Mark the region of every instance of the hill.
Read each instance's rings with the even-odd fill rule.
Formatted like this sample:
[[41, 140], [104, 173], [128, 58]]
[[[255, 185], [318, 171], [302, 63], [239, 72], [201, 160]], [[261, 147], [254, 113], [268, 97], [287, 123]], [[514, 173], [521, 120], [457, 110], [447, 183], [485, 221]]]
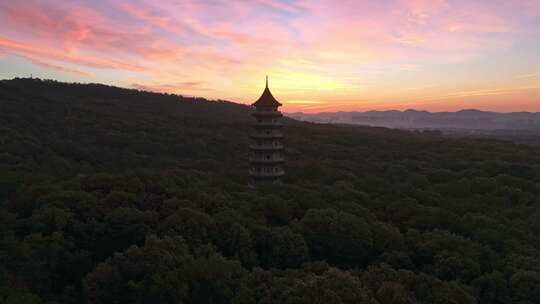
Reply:
[[540, 302], [540, 148], [495, 140], [445, 137], [435, 132], [412, 132], [369, 127], [317, 124], [285, 120], [286, 177], [282, 185], [253, 189], [246, 187], [251, 108], [232, 103], [137, 91], [94, 84], [70, 84], [34, 79], [0, 80], [0, 303], [321, 303], [536, 303]]
[[540, 113], [523, 112], [503, 113], [481, 111], [472, 109], [462, 110], [455, 112], [437, 112], [419, 111], [410, 109], [405, 111], [395, 111], [397, 110], [383, 111], [351, 112], [327, 112], [310, 114], [308, 113], [291, 113], [289, 116], [303, 120], [325, 123], [345, 123], [408, 129], [454, 129], [477, 130], [493, 130], [497, 129], [510, 130], [540, 130]]

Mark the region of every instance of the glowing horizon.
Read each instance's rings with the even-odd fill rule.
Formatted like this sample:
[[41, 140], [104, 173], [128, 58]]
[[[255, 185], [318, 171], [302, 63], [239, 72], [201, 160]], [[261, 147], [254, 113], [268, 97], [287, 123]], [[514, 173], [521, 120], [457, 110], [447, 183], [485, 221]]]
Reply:
[[468, 108], [503, 112], [540, 110], [540, 0], [505, 1], [425, 0], [340, 1], [324, 0], [264, 0], [242, 1], [204, 0], [160, 1], [140, 0], [132, 1], [112, 0], [63, 2], [48, 0], [0, 1], [0, 19], [3, 25], [0, 29], [0, 78], [26, 77], [32, 74], [37, 77], [80, 82], [98, 82], [125, 87], [250, 103], [258, 98], [265, 85], [264, 76], [269, 74], [271, 91], [284, 105], [283, 110], [293, 112], [405, 109], [410, 108], [433, 111], [453, 111]]

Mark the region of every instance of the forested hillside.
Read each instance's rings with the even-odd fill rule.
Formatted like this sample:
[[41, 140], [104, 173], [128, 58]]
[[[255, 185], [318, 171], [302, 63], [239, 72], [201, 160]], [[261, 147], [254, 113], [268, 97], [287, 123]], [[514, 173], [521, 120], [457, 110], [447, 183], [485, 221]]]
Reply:
[[540, 148], [501, 141], [447, 138], [434, 133], [409, 132], [377, 128], [315, 124], [285, 120], [286, 176], [282, 185], [251, 189], [247, 187], [248, 152], [251, 108], [231, 103], [136, 91], [100, 85], [69, 84], [31, 79], [0, 80], [0, 303], [379, 303], [383, 304], [428, 303], [540, 303]]

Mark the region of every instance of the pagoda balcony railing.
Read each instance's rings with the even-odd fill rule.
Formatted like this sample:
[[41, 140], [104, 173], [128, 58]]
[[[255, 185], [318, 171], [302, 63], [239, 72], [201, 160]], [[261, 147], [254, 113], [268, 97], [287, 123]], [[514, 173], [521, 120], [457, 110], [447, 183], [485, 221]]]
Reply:
[[284, 158], [282, 157], [271, 157], [269, 158], [265, 157], [261, 157], [254, 156], [250, 157], [250, 162], [255, 163], [267, 164], [274, 163], [280, 163], [284, 161]]
[[276, 128], [283, 127], [283, 123], [279, 122], [263, 121], [261, 122], [257, 122], [252, 125], [256, 128]]
[[275, 131], [267, 133], [265, 132], [254, 132], [250, 134], [250, 137], [253, 138], [268, 139], [279, 138], [283, 138], [283, 134], [280, 132]]
[[278, 177], [284, 175], [284, 170], [280, 169], [279, 171], [266, 171], [262, 170], [260, 171], [252, 169], [250, 169], [249, 172], [250, 175], [254, 177]]
[[279, 150], [283, 149], [283, 144], [272, 144], [274, 145], [265, 144], [259, 145], [261, 144], [252, 144], [251, 146], [250, 144], [250, 149], [255, 150]]

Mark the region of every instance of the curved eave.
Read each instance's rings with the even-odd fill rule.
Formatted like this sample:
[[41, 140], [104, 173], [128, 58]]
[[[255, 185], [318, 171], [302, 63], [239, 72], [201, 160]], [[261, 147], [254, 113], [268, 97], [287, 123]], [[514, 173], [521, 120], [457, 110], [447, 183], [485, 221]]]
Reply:
[[273, 102], [274, 101], [259, 101], [259, 100], [252, 104], [252, 106], [259, 107], [279, 107], [283, 105], [277, 101]]
[[275, 99], [268, 88], [269, 87], [266, 87], [259, 99], [254, 103], [253, 102], [252, 106], [259, 107], [278, 107], [283, 105]]

